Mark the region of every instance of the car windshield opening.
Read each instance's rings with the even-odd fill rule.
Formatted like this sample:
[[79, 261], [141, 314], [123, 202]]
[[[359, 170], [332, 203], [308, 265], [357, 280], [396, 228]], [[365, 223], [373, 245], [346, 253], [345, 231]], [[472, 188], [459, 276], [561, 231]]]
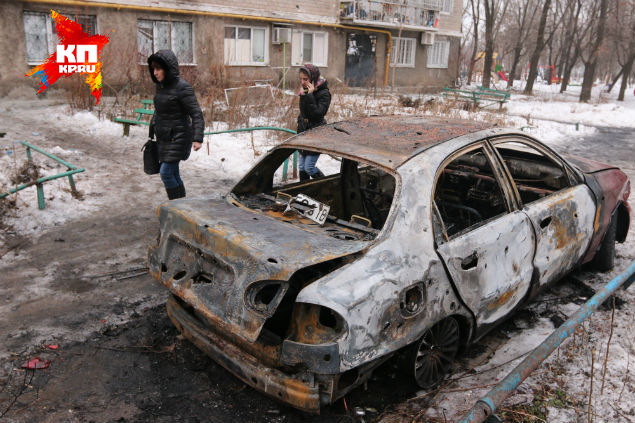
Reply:
[[[374, 239], [384, 225], [392, 205], [395, 188], [395, 177], [384, 170], [370, 164], [332, 155], [321, 154], [317, 165], [324, 175], [316, 178], [303, 181], [293, 178], [293, 149], [281, 148], [273, 151], [253, 168], [235, 187], [232, 192], [234, 198], [244, 206], [259, 211], [277, 219], [316, 230], [324, 231], [331, 236], [345, 240]], [[288, 177], [287, 181], [282, 180], [285, 173]], [[287, 171], [284, 170], [287, 158]]]

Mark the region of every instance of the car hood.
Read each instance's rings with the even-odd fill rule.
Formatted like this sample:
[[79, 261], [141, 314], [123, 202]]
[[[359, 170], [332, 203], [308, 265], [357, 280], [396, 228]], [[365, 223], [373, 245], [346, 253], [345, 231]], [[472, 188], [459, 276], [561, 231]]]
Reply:
[[[272, 315], [287, 289], [286, 283], [293, 273], [305, 267], [355, 253], [365, 248], [370, 242], [364, 241], [340, 240], [319, 232], [312, 232], [254, 211], [233, 205], [224, 200], [190, 199], [163, 203], [158, 210], [161, 228], [161, 238], [158, 246], [149, 248], [148, 261], [150, 271], [162, 284], [213, 322], [221, 324], [233, 332], [250, 341], [255, 341], [266, 319]], [[246, 304], [250, 285], [263, 281], [280, 281], [281, 289], [268, 304], [266, 309], [257, 310]]]
[[566, 159], [571, 163], [580, 169], [583, 173], [592, 173], [605, 170], [612, 169], [617, 169], [617, 167], [603, 163], [593, 160], [581, 157], [572, 155], [565, 155]]

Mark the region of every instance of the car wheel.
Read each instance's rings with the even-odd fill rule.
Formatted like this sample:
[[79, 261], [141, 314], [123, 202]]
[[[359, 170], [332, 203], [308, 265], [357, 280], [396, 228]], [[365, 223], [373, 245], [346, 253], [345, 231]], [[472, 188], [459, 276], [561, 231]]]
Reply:
[[611, 219], [605, 235], [599, 248], [597, 251], [592, 263], [592, 267], [595, 269], [603, 272], [611, 270], [614, 266], [615, 256], [615, 249], [617, 225], [617, 217], [615, 214]]
[[444, 380], [450, 369], [459, 349], [460, 341], [460, 334], [458, 322], [453, 318], [446, 318], [425, 332], [421, 338], [411, 346], [411, 349], [407, 360], [409, 364], [410, 370], [416, 384], [423, 389], [430, 389], [436, 387]]

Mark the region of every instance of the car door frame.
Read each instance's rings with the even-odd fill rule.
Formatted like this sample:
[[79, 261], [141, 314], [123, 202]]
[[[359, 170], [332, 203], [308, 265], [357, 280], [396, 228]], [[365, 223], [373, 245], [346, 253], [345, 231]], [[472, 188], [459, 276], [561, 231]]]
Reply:
[[[473, 316], [476, 328], [475, 337], [478, 338], [498, 322], [506, 317], [517, 307], [522, 304], [531, 290], [531, 286], [533, 271], [533, 259], [535, 252], [535, 235], [529, 218], [519, 210], [516, 198], [499, 160], [487, 139], [487, 137], [463, 147], [449, 155], [442, 161], [437, 170], [433, 182], [432, 205], [433, 233], [437, 230], [434, 224], [435, 215], [438, 211], [435, 199], [440, 176], [447, 165], [457, 158], [474, 150], [481, 149], [485, 154], [504, 197], [506, 205], [506, 214], [496, 216], [464, 229], [449, 237], [443, 226], [443, 220], [439, 214], [443, 236], [440, 243], [435, 232], [435, 250], [441, 261], [458, 297]], [[519, 283], [515, 284], [511, 282], [507, 285], [502, 285], [495, 291], [496, 297], [484, 287], [485, 282], [477, 285], [488, 297], [474, 293], [470, 294], [466, 285], [475, 275], [466, 274], [473, 269], [463, 269], [466, 273], [456, 268], [455, 259], [451, 255], [453, 248], [450, 243], [455, 240], [465, 237], [489, 224], [505, 218], [518, 221], [523, 225], [525, 235], [531, 238], [525, 241], [528, 250], [522, 258], [525, 262], [519, 266], [518, 277], [523, 280]], [[504, 256], [510, 250], [504, 246]], [[479, 281], [484, 277], [482, 273], [478, 273]], [[496, 306], [504, 312], [497, 314]], [[523, 266], [529, 266], [522, 275]], [[508, 285], [513, 288], [507, 290]]]
[[[520, 210], [527, 214], [531, 221], [535, 232], [536, 246], [534, 262], [535, 274], [533, 278], [532, 289], [528, 297], [533, 297], [537, 292], [569, 271], [583, 258], [588, 247], [593, 233], [593, 223], [596, 217], [597, 206], [594, 194], [586, 184], [583, 177], [560, 156], [542, 143], [524, 134], [513, 133], [490, 137], [488, 139], [488, 143], [500, 164], [511, 187], [517, 204]], [[582, 243], [575, 255], [576, 259], [566, 260], [562, 257], [558, 258], [561, 264], [566, 264], [566, 270], [562, 270], [560, 266], [554, 265], [557, 269], [551, 272], [544, 268], [543, 260], [549, 261], [555, 255], [551, 254], [543, 258], [540, 254], [541, 251], [554, 251], [545, 245], [547, 237], [545, 231], [551, 229], [551, 232], [558, 232], [562, 234], [567, 234], [572, 221], [560, 222], [555, 217], [543, 228], [544, 220], [537, 221], [536, 209], [543, 203], [547, 203], [550, 196], [560, 194], [564, 191], [573, 190], [579, 186], [583, 186], [589, 197], [587, 202], [595, 207], [591, 214], [590, 225], [591, 232], [587, 233], [587, 240], [580, 240]], [[512, 175], [502, 156], [495, 146], [506, 142], [518, 142], [536, 150], [550, 160], [556, 163], [567, 177], [569, 186], [530, 203], [524, 204]], [[550, 228], [552, 222], [555, 226], [560, 223], [561, 230]], [[559, 216], [567, 218], [564, 213]], [[573, 218], [578, 217], [577, 212]]]

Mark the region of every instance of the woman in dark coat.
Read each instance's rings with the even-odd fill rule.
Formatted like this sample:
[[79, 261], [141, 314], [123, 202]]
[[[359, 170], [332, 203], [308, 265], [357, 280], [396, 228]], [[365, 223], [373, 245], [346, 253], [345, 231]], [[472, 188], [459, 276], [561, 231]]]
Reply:
[[188, 159], [192, 148], [196, 151], [200, 149], [203, 141], [204, 123], [202, 112], [191, 85], [179, 76], [179, 65], [175, 54], [170, 50], [159, 50], [147, 59], [152, 80], [156, 83], [156, 93], [154, 97], [154, 104], [155, 110], [150, 127], [150, 138], [156, 135], [160, 164], [160, 175], [170, 200], [186, 196], [185, 188], [179, 172], [179, 161]]
[[[299, 76], [301, 87], [299, 94], [300, 96], [300, 113], [298, 117], [298, 125], [297, 132], [300, 133], [315, 127], [326, 124], [325, 116], [330, 105], [331, 98], [326, 79], [320, 77], [320, 72], [318, 68], [311, 64], [306, 64], [299, 69]], [[301, 181], [324, 176], [323, 174], [315, 165], [320, 154], [306, 151], [300, 151], [299, 163], [300, 177]]]

